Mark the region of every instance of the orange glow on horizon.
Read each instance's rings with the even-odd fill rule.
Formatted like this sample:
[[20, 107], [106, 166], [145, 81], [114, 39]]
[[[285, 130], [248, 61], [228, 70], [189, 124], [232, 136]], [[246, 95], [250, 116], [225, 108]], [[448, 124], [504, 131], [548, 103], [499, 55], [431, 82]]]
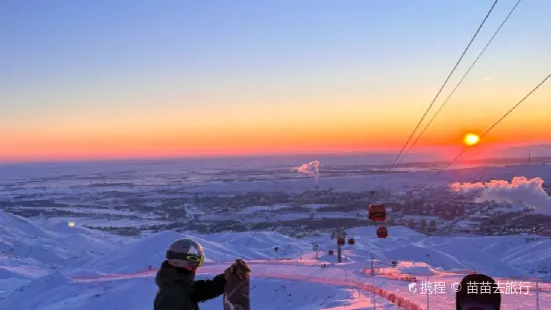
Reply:
[[[51, 144], [51, 147], [19, 149], [9, 153], [4, 151], [0, 155], [0, 162], [56, 161], [73, 160], [95, 160], [165, 158], [194, 157], [239, 156], [298, 154], [318, 154], [364, 152], [374, 152], [393, 153], [399, 151], [399, 144], [390, 145], [386, 144], [366, 146], [359, 143], [346, 143], [300, 145], [296, 144], [252, 144], [232, 145], [228, 143], [222, 143], [218, 145], [207, 144], [201, 145], [146, 144], [98, 145], [90, 144], [74, 145], [68, 144], [57, 147]], [[445, 144], [433, 146], [430, 150], [434, 155], [436, 151], [443, 156], [453, 156], [460, 151], [456, 144]], [[492, 153], [491, 149], [496, 146], [502, 145], [498, 143], [490, 144], [485, 143], [485, 148], [478, 149], [488, 154]], [[418, 152], [426, 152], [430, 146], [420, 144], [412, 150], [411, 154]]]
[[[13, 134], [0, 133], [0, 162], [27, 161], [42, 161], [135, 158], [160, 158], [218, 156], [233, 156], [314, 153], [387, 152], [395, 152], [399, 150], [407, 137], [410, 123], [403, 123], [391, 130], [378, 123], [341, 123], [309, 124], [302, 126], [291, 124], [256, 126], [249, 125], [237, 128], [232, 125], [221, 124], [217, 126], [204, 125], [191, 127], [149, 128], [144, 126], [137, 129], [125, 128], [109, 132], [88, 130], [71, 131], [58, 129], [40, 132], [20, 132]], [[484, 150], [489, 150], [495, 145], [542, 143], [540, 141], [551, 141], [549, 131], [544, 128], [509, 126], [503, 126], [484, 136]], [[421, 138], [411, 152], [422, 152], [427, 149], [455, 150], [459, 146], [457, 141], [464, 141], [468, 133], [475, 133], [486, 126], [475, 124], [470, 129], [446, 127], [430, 130]], [[544, 127], [548, 123], [538, 123]]]

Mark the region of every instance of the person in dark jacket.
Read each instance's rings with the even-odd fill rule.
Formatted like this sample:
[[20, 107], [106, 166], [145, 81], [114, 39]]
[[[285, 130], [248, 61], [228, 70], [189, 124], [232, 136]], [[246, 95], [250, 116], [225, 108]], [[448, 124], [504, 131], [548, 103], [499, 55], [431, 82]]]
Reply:
[[500, 310], [501, 302], [501, 296], [498, 285], [494, 279], [483, 274], [472, 274], [464, 277], [460, 283], [461, 287], [456, 293], [456, 310]]
[[226, 277], [232, 274], [247, 274], [250, 270], [246, 263], [239, 264], [235, 263], [225, 270], [224, 274], [220, 274], [216, 276], [211, 280], [195, 280], [195, 274], [197, 269], [203, 264], [204, 258], [203, 248], [196, 241], [189, 239], [181, 239], [172, 243], [166, 253], [166, 259], [162, 264], [156, 276], [155, 280], [158, 290], [154, 300], [154, 310], [199, 310], [198, 302], [203, 302], [218, 297], [224, 293], [224, 287], [226, 283]]

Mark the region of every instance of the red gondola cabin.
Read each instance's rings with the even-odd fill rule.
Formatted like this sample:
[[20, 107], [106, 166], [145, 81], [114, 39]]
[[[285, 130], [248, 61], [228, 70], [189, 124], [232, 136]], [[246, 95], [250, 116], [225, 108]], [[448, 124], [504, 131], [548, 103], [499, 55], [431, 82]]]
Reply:
[[386, 209], [384, 205], [375, 205], [373, 204], [369, 206], [369, 220], [372, 221], [385, 221], [386, 219]]
[[328, 253], [329, 256], [333, 256], [334, 254], [333, 250], [329, 250]]
[[349, 238], [348, 240], [348, 244], [350, 245], [354, 245], [355, 244], [355, 240], [353, 238]]
[[387, 238], [388, 236], [388, 231], [386, 227], [382, 226], [377, 228], [377, 237], [380, 238]]
[[344, 237], [340, 237], [338, 238], [337, 239], [337, 244], [340, 245], [345, 245], [345, 239]]

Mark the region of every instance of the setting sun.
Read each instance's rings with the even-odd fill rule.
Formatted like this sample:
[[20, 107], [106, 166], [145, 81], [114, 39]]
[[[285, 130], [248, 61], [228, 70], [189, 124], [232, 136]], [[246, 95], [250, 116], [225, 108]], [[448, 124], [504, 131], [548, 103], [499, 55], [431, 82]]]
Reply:
[[480, 137], [477, 135], [472, 133], [468, 133], [470, 134], [465, 135], [464, 139], [464, 143], [469, 146], [472, 146], [478, 144], [479, 140], [480, 142]]

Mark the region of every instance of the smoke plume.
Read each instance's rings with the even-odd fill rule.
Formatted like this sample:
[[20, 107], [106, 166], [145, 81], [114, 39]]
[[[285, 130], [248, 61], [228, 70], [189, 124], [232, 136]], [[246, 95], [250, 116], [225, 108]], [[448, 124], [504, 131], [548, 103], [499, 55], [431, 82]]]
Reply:
[[483, 182], [472, 183], [468, 182], [464, 183], [455, 182], [450, 185], [452, 189], [458, 192], [471, 192], [480, 191], [480, 196], [476, 199], [478, 202], [493, 201], [500, 203], [508, 203], [530, 207], [534, 208], [536, 212], [546, 214], [551, 214], [551, 199], [542, 187], [544, 182], [541, 178], [537, 177], [529, 180], [525, 177], [514, 177], [511, 182], [503, 180], [493, 180], [489, 182], [481, 183]]
[[316, 183], [318, 182], [319, 178], [319, 161], [314, 161], [307, 163], [309, 164], [304, 164], [299, 167], [293, 168], [290, 170], [292, 171], [308, 175], [314, 177]]

